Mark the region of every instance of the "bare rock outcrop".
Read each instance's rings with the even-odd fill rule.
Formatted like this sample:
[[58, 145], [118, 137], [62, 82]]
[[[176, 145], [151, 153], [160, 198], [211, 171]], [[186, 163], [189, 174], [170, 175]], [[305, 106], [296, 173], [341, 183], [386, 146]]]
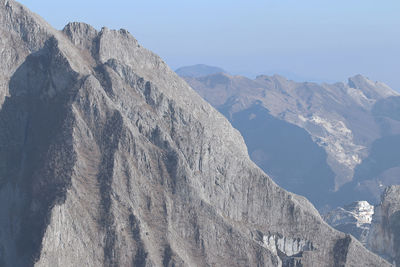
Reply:
[[395, 266], [400, 266], [400, 186], [390, 186], [384, 191], [380, 205], [377, 206], [376, 213], [373, 217], [372, 226], [371, 228], [367, 246], [373, 251], [381, 255], [397, 265]]
[[281, 189], [249, 159], [243, 138], [224, 117], [203, 100], [156, 55], [140, 46], [126, 30], [115, 31], [104, 28], [99, 32], [84, 23], [71, 23], [60, 33], [21, 5], [11, 0], [0, 0], [1, 65], [0, 155], [0, 265], [7, 266], [316, 266], [391, 266], [386, 261], [368, 251], [356, 239], [332, 229], [324, 222], [314, 207], [304, 198]]

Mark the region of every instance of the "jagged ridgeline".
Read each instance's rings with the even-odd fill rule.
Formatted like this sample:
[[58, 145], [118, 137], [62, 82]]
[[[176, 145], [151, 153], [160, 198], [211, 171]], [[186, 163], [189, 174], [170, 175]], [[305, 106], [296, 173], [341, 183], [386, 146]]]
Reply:
[[104, 28], [99, 32], [84, 23], [70, 23], [61, 31], [55, 30], [39, 17], [14, 1], [0, 0], [0, 260], [1, 266], [283, 266], [390, 266], [387, 262], [366, 250], [358, 241], [329, 227], [306, 199], [281, 189], [249, 159], [243, 139], [224, 117], [204, 101], [157, 56], [145, 49], [125, 30], [114, 31]]
[[232, 124], [243, 136], [248, 148], [251, 159], [261, 168], [272, 177], [277, 184], [288, 190], [307, 197], [319, 210], [324, 211], [355, 201], [366, 200], [374, 204], [379, 203], [380, 195], [386, 186], [400, 183], [400, 98], [400, 94], [382, 82], [375, 82], [361, 75], [350, 77], [347, 83], [339, 82], [334, 84], [291, 81], [279, 75], [269, 76], [261, 75], [254, 79], [236, 75], [230, 75], [215, 68], [195, 65], [181, 68], [177, 71], [199, 94], [228, 118]]

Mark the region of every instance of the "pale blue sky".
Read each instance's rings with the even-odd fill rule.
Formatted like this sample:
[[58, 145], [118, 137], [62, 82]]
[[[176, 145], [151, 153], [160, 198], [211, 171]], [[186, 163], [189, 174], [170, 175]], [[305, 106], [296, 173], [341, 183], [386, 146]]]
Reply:
[[157, 53], [174, 69], [181, 66], [202, 63], [221, 67], [234, 74], [239, 73], [251, 76], [262, 73], [271, 74], [275, 72], [300, 80], [304, 79], [320, 81], [344, 81], [350, 76], [360, 73], [372, 79], [385, 82], [400, 91], [400, 0], [302, 0], [241, 0], [205, 0], [197, 1], [183, 0], [113, 1], [73, 0], [65, 1], [43, 0], [22, 0], [21, 2], [43, 17], [55, 27], [61, 29], [68, 21], [84, 21], [96, 27], [123, 28], [128, 30], [138, 39], [141, 44]]

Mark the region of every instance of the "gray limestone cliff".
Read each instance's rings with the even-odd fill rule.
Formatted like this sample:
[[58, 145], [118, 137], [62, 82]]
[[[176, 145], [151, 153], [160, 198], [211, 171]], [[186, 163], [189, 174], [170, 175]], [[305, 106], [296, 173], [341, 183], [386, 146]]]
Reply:
[[397, 265], [395, 266], [400, 266], [400, 186], [390, 186], [383, 192], [381, 203], [377, 206], [375, 215], [373, 216], [371, 228], [367, 246], [373, 251], [381, 255]]
[[333, 229], [324, 222], [314, 207], [304, 198], [281, 189], [250, 160], [242, 137], [224, 117], [203, 100], [157, 56], [144, 48], [125, 30], [116, 31], [103, 28], [100, 32], [83, 23], [69, 23], [62, 32], [55, 30], [39, 17], [12, 0], [0, 0], [0, 151], [0, 266], [307, 266], [391, 266], [386, 261], [368, 251], [355, 239]]

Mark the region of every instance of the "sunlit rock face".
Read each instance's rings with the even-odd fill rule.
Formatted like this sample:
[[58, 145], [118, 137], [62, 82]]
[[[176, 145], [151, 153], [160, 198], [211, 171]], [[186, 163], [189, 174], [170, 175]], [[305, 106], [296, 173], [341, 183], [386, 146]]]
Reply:
[[380, 205], [377, 206], [375, 216], [374, 214], [367, 246], [373, 251], [386, 258], [390, 261], [396, 264], [396, 266], [400, 266], [400, 186], [391, 186], [384, 191]]
[[259, 266], [391, 266], [388, 262], [369, 252], [356, 240], [328, 226], [313, 206], [303, 197], [287, 192], [278, 186], [250, 160], [243, 138], [224, 117], [207, 103], [166, 65], [158, 56], [142, 47], [126, 30], [95, 29], [85, 23], [69, 23], [62, 32], [55, 30], [39, 17], [12, 0], [0, 0], [1, 107], [0, 112], [0, 266]]
[[[399, 172], [400, 163], [397, 145], [400, 141], [400, 100], [399, 93], [380, 82], [374, 82], [361, 75], [352, 76], [346, 83], [320, 84], [309, 82], [300, 83], [288, 80], [278, 75], [271, 76], [261, 75], [254, 79], [216, 72], [200, 77], [183, 77], [187, 82], [205, 99], [224, 114], [242, 134], [248, 147], [251, 158], [281, 186], [291, 191], [304, 195], [321, 210], [325, 210], [363, 199], [375, 204], [379, 202], [380, 195], [386, 186], [400, 183]], [[287, 166], [287, 158], [295, 164], [301, 162], [301, 166], [294, 173]], [[282, 148], [278, 153], [273, 144], [281, 144]], [[385, 155], [381, 153], [389, 148], [390, 152]]]

